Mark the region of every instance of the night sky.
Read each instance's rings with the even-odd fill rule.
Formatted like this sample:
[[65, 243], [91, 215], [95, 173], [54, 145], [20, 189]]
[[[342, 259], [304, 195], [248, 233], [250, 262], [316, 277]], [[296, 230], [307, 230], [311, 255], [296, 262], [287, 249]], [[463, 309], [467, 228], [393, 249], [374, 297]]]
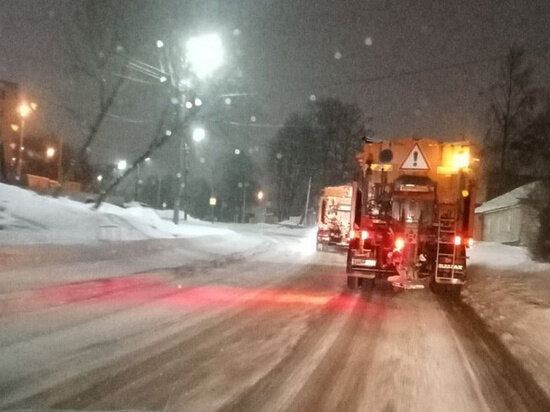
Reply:
[[[471, 1], [383, 0], [379, 1], [353, 0], [228, 0], [224, 1], [180, 1], [195, 30], [218, 28], [222, 36], [230, 36], [228, 56], [242, 71], [242, 87], [249, 95], [248, 112], [239, 112], [234, 120], [245, 126], [232, 126], [233, 140], [224, 144], [241, 148], [260, 147], [259, 156], [265, 152], [266, 144], [290, 112], [304, 109], [311, 97], [336, 96], [347, 102], [357, 103], [364, 112], [366, 126], [373, 129], [378, 138], [410, 136], [448, 139], [463, 135], [477, 140], [486, 130], [487, 88], [495, 80], [499, 60], [513, 44], [524, 47], [536, 69], [536, 80], [541, 84], [550, 81], [550, 2], [546, 0], [479, 0]], [[26, 92], [36, 97], [40, 108], [30, 128], [56, 133], [67, 141], [78, 143], [83, 139], [78, 123], [66, 110], [67, 104], [86, 106], [86, 101], [67, 72], [67, 58], [63, 51], [63, 31], [57, 17], [80, 2], [53, 0], [2, 0], [0, 4], [0, 78], [20, 83]], [[124, 114], [123, 125], [112, 117], [92, 151], [95, 159], [110, 160], [138, 155], [149, 139], [154, 120], [144, 105], [142, 115]], [[150, 2], [161, 8], [175, 0]], [[256, 124], [246, 127], [249, 116], [256, 116]]]

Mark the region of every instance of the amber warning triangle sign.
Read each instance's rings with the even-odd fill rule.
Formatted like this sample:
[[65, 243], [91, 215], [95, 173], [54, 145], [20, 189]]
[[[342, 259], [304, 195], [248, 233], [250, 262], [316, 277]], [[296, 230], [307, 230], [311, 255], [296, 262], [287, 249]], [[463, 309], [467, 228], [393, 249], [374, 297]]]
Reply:
[[429, 170], [430, 168], [418, 144], [415, 144], [413, 148], [403, 163], [401, 169], [425, 170]]

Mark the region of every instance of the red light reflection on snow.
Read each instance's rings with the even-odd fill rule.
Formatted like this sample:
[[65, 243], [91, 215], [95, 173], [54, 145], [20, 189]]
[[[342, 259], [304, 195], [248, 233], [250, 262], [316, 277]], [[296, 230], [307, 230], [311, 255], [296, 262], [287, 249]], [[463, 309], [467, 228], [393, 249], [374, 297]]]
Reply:
[[370, 311], [365, 302], [361, 302], [357, 295], [341, 295], [302, 289], [280, 288], [244, 288], [218, 285], [196, 286], [181, 287], [175, 284], [169, 283], [159, 277], [152, 275], [140, 275], [136, 276], [111, 278], [67, 284], [46, 288], [36, 292], [34, 304], [41, 306], [52, 306], [75, 303], [92, 304], [105, 302], [126, 305], [149, 303], [174, 307], [195, 308], [223, 308], [227, 307], [268, 308], [295, 308], [324, 307], [328, 310], [343, 311], [357, 310], [359, 305], [361, 312]]

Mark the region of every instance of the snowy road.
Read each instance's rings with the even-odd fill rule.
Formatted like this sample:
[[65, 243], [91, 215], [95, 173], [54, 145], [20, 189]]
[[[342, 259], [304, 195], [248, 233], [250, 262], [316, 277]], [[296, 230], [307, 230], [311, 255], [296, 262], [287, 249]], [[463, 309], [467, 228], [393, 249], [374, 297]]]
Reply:
[[[69, 273], [59, 282], [28, 291], [21, 282], [9, 300], [4, 300], [0, 321], [0, 408], [43, 408], [104, 410], [133, 409], [185, 411], [232, 410], [352, 411], [357, 410], [469, 411], [480, 410], [550, 410], [550, 404], [538, 385], [485, 328], [474, 312], [460, 302], [451, 303], [426, 291], [397, 292], [381, 282], [375, 290], [352, 294], [345, 289], [344, 257], [331, 253], [308, 254], [307, 239], [285, 236], [267, 235], [252, 254], [244, 254], [209, 265], [146, 272], [126, 276], [102, 269], [105, 276], [71, 282]], [[138, 272], [135, 265], [126, 267], [127, 273]]]

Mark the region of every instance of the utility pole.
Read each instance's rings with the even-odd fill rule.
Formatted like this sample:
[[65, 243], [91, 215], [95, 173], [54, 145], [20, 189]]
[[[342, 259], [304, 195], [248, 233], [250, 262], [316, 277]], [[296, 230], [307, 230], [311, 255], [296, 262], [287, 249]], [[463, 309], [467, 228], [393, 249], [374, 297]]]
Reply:
[[191, 148], [186, 144], [184, 144], [183, 163], [184, 167], [183, 174], [183, 194], [184, 202], [183, 200], [184, 216], [184, 221], [187, 221], [188, 213], [188, 203], [189, 205], [188, 196], [188, 174], [189, 170], [188, 165], [188, 155]]
[[135, 184], [134, 191], [134, 201], [138, 201], [139, 190], [140, 180], [140, 165], [139, 162], [136, 166]]
[[21, 180], [22, 162], [23, 148], [24, 140], [25, 120], [25, 116], [21, 116], [20, 128], [19, 141], [19, 149], [17, 166], [16, 173], [16, 177], [19, 182]]
[[161, 207], [161, 195], [162, 181], [160, 175], [161, 174], [157, 175], [157, 202], [156, 200], [157, 209], [160, 209]]
[[242, 199], [241, 218], [241, 223], [245, 223], [245, 219], [246, 201], [246, 189], [249, 185], [249, 183], [247, 182], [238, 182], [238, 187], [243, 189], [242, 195]]
[[59, 139], [58, 156], [58, 163], [57, 170], [58, 174], [57, 178], [60, 185], [63, 180], [63, 166], [62, 162], [63, 150], [63, 141]]
[[[184, 197], [186, 194], [187, 178], [186, 174], [187, 166], [187, 144], [184, 139], [184, 134], [182, 134], [180, 140], [180, 146], [178, 159], [179, 163], [179, 171], [176, 176], [177, 178], [176, 198], [174, 200], [174, 213], [173, 222], [177, 225], [180, 221], [180, 210], [182, 190], [182, 185], [184, 190]], [[187, 209], [185, 206], [186, 198], [183, 203], [185, 208], [184, 219], [187, 220]]]
[[310, 195], [312, 178], [311, 175], [309, 178], [307, 194], [306, 199], [304, 215], [304, 226], [307, 226], [307, 220], [309, 205]]

